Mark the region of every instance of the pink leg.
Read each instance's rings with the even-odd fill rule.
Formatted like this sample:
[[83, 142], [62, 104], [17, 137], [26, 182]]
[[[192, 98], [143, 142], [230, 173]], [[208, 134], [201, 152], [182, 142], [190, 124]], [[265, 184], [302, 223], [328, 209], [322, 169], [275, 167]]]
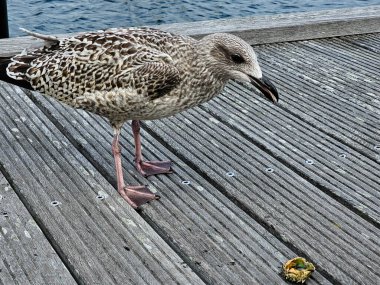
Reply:
[[160, 197], [149, 191], [149, 189], [145, 186], [125, 186], [123, 176], [123, 171], [121, 161], [121, 154], [119, 142], [119, 138], [120, 130], [115, 130], [114, 138], [112, 144], [112, 151], [114, 156], [116, 172], [117, 179], [117, 183], [118, 191], [123, 198], [135, 209], [141, 205], [149, 201], [159, 199]]
[[138, 120], [132, 120], [132, 128], [134, 137], [135, 145], [135, 162], [137, 170], [145, 177], [152, 175], [170, 173], [172, 173], [171, 166], [171, 161], [143, 161], [141, 147], [140, 128], [140, 124]]

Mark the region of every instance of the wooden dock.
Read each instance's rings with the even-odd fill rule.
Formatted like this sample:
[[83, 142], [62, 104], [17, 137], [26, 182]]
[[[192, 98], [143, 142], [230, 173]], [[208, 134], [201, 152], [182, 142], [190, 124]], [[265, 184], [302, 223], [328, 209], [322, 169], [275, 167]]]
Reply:
[[[316, 270], [307, 284], [380, 284], [380, 6], [329, 11], [177, 25], [167, 25], [162, 28], [195, 36], [216, 31], [234, 31], [255, 46], [263, 71], [279, 89], [280, 103], [275, 106], [259, 97], [256, 91], [242, 84], [231, 82], [219, 97], [202, 106], [163, 120], [143, 122], [143, 146], [146, 159], [172, 159], [175, 173], [145, 179], [136, 172], [133, 165], [133, 142], [130, 127], [126, 125], [122, 134], [122, 140], [126, 181], [130, 184], [146, 184], [160, 193], [162, 199], [143, 206], [140, 212], [133, 210], [117, 193], [111, 149], [112, 131], [105, 120], [85, 112], [70, 109], [33, 91], [31, 92], [0, 81], [0, 284], [276, 284], [286, 284], [280, 273], [283, 262], [297, 256], [304, 256], [315, 264]], [[30, 37], [0, 40], [0, 56], [16, 52], [31, 44]]]

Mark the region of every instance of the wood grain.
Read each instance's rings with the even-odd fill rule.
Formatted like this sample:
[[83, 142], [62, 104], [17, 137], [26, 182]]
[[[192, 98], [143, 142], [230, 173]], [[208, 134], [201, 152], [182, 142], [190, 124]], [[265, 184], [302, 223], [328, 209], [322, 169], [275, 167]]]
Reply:
[[[0, 82], [0, 134], [1, 138], [0, 159], [2, 167], [14, 189], [44, 230], [45, 234], [66, 265], [79, 283], [92, 284], [173, 284], [177, 283], [204, 284], [189, 267], [183, 266], [183, 261], [127, 203], [119, 196], [117, 192], [91, 164], [78, 151], [25, 94], [22, 90]], [[100, 194], [106, 198], [101, 200], [97, 198]]]
[[[148, 184], [151, 189], [156, 189], [162, 197], [159, 202], [152, 203], [143, 206], [142, 216], [160, 235], [160, 236], [186, 260], [186, 265], [192, 268], [206, 283], [213, 284], [278, 284], [286, 284], [278, 274], [279, 266], [288, 258], [298, 254], [291, 250], [241, 209], [218, 191], [214, 185], [210, 183], [172, 152], [168, 151], [155, 137], [143, 132], [143, 152], [146, 159], [151, 160], [169, 159], [173, 161], [175, 172], [170, 175], [162, 175], [145, 179], [135, 170], [133, 162], [134, 148], [130, 127], [126, 125], [122, 132], [121, 144], [122, 144], [123, 163], [127, 184]], [[112, 184], [116, 185], [112, 158], [109, 154], [111, 145], [112, 135], [109, 125], [105, 120], [82, 111], [76, 111], [53, 100], [49, 100], [34, 92], [33, 96], [37, 105], [50, 115], [50, 118], [83, 153]], [[328, 280], [316, 272], [314, 280], [310, 280], [310, 284], [329, 284]], [[222, 170], [221, 175], [225, 176], [226, 170]], [[182, 181], [189, 181], [191, 184], [183, 184]]]
[[0, 264], [0, 284], [60, 284], [65, 285], [78, 284], [76, 282], [37, 224], [6, 179], [0, 172]]

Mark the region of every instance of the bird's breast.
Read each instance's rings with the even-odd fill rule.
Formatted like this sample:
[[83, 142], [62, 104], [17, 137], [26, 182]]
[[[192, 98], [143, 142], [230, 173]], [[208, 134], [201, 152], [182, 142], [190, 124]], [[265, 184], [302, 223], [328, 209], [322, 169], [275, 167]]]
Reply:
[[188, 84], [181, 85], [164, 96], [148, 101], [143, 107], [143, 117], [139, 118], [132, 118], [134, 119], [149, 120], [172, 116], [187, 109], [191, 108], [208, 101], [221, 92], [225, 84], [219, 81], [208, 82], [207, 80], [201, 84], [196, 82]]

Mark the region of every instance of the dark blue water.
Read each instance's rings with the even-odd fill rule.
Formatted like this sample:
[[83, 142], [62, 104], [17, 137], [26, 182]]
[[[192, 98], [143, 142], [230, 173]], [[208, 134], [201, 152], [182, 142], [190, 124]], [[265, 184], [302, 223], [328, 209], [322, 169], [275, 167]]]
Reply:
[[130, 26], [153, 25], [165, 23], [195, 21], [236, 17], [318, 10], [327, 9], [380, 5], [380, 0], [315, 0], [311, 1], [293, 0], [272, 1], [264, 0], [253, 1], [249, 0], [205, 1], [191, 1], [133, 0], [70, 0], [66, 1], [58, 0], [8, 0], [8, 13], [10, 32], [10, 36], [18, 36], [23, 34], [18, 28], [23, 27], [35, 31], [52, 34], [96, 30], [112, 27], [125, 27]]

